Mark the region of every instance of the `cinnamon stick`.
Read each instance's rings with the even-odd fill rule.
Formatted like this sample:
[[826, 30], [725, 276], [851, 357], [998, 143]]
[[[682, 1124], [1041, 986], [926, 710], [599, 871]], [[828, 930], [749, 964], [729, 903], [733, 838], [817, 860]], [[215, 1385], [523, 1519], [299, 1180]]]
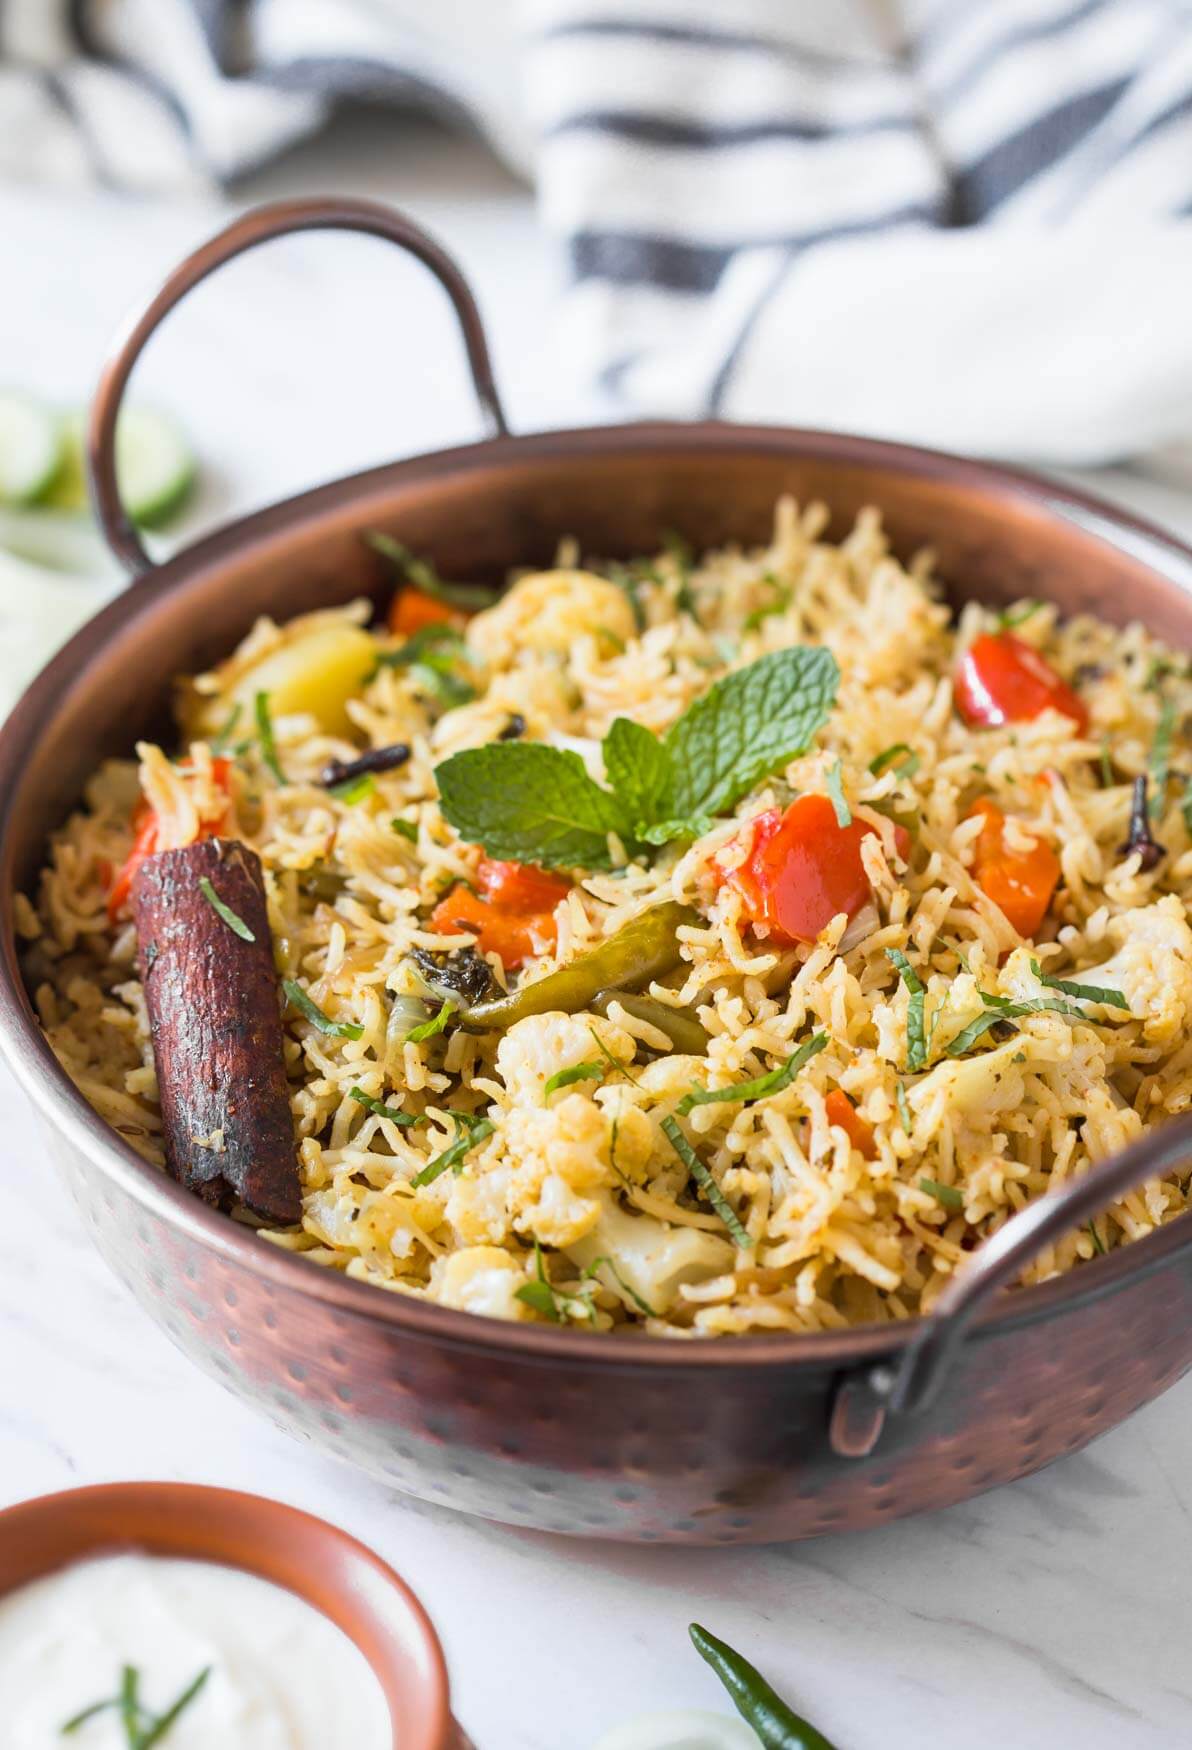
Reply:
[[238, 841], [210, 838], [147, 857], [136, 874], [132, 892], [141, 973], [149, 1016], [169, 1170], [176, 1179], [213, 1206], [224, 1208], [237, 1201], [270, 1222], [289, 1225], [301, 1218], [300, 1180], [283, 1051], [283, 1034], [261, 866], [256, 853]]

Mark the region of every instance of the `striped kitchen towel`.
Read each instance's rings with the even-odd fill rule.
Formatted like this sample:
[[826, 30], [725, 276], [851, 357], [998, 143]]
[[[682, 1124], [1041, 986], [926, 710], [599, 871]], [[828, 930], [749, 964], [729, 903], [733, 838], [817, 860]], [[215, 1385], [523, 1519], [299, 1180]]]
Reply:
[[983, 453], [1074, 463], [1104, 461], [1192, 437], [1192, 0], [521, 0], [111, 0], [5, 0], [0, 9], [0, 169], [66, 180], [87, 174], [135, 188], [224, 185], [322, 124], [336, 104], [357, 95], [428, 108], [477, 131], [536, 184], [543, 221], [567, 251], [571, 273], [561, 312], [560, 347], [571, 368], [601, 385], [612, 407], [682, 417], [707, 415], [852, 429]]

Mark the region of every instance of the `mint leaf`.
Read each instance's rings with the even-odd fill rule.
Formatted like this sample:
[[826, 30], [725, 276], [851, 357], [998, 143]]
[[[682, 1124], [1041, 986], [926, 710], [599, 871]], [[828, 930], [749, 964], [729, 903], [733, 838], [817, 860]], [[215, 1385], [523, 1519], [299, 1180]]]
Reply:
[[640, 724], [616, 718], [603, 745], [611, 792], [592, 781], [576, 753], [535, 743], [497, 743], [453, 755], [435, 769], [444, 817], [464, 840], [482, 845], [490, 856], [558, 868], [609, 868], [608, 835], [615, 832], [629, 852], [706, 832], [714, 815], [730, 808], [762, 778], [805, 749], [826, 720], [836, 696], [840, 673], [831, 652], [818, 646], [777, 651], [721, 679], [686, 711], [661, 740]]
[[919, 1187], [924, 1193], [933, 1197], [943, 1206], [957, 1210], [964, 1209], [964, 1195], [958, 1188], [946, 1185], [929, 1178], [920, 1178]]
[[713, 825], [712, 816], [698, 815], [690, 818], [668, 818], [647, 827], [638, 826], [636, 836], [646, 843], [659, 846], [677, 839], [695, 839], [703, 836]]
[[451, 1144], [422, 1168], [409, 1182], [412, 1187], [419, 1188], [433, 1182], [447, 1170], [461, 1173], [467, 1152], [495, 1133], [495, 1125], [481, 1115], [451, 1112], [450, 1115], [454, 1129], [454, 1139]]
[[458, 752], [435, 768], [442, 813], [464, 841], [481, 844], [490, 856], [556, 868], [609, 868], [608, 833], [617, 833], [631, 848], [633, 823], [617, 798], [592, 781], [577, 753], [536, 743], [508, 742]]
[[806, 749], [826, 720], [834, 703], [840, 677], [836, 660], [825, 647], [806, 646], [775, 651], [721, 679], [691, 705], [663, 738], [675, 773], [674, 812], [677, 818], [716, 814], [730, 808], [763, 778]]
[[603, 741], [603, 760], [607, 781], [623, 805], [627, 817], [642, 825], [655, 822], [672, 812], [671, 801], [674, 779], [671, 757], [658, 737], [648, 728], [625, 717], [617, 717]]
[[752, 1247], [752, 1239], [722, 1191], [710, 1170], [701, 1159], [684, 1134], [675, 1117], [669, 1116], [662, 1120], [661, 1127], [672, 1147], [721, 1219], [739, 1248], [747, 1249]]
[[1067, 980], [1050, 975], [1042, 970], [1037, 960], [1032, 958], [1030, 964], [1031, 972], [1046, 987], [1057, 990], [1069, 996], [1129, 1011], [1130, 1007], [1123, 994], [1115, 989], [1087, 984], [1074, 980]]
[[926, 1063], [928, 1052], [925, 1016], [926, 989], [904, 953], [898, 949], [886, 948], [886, 954], [898, 971], [909, 997], [906, 1024], [907, 1046], [907, 1069], [912, 1072], [922, 1069]]
[[837, 824], [842, 830], [852, 825], [853, 817], [843, 790], [842, 763], [838, 756], [828, 769], [826, 780], [828, 793], [834, 809]]
[[404, 1035], [403, 1043], [421, 1043], [445, 1030], [450, 1019], [455, 1012], [457, 1005], [449, 1000], [444, 1000], [437, 1014], [432, 1018], [416, 1026]]
[[605, 1062], [586, 1061], [570, 1066], [553, 1073], [547, 1080], [544, 1087], [543, 1098], [544, 1105], [548, 1104], [550, 1095], [558, 1089], [572, 1085], [582, 1080], [602, 1080], [607, 1072]]
[[780, 1067], [747, 1081], [716, 1088], [694, 1088], [679, 1101], [675, 1109], [678, 1115], [685, 1116], [697, 1106], [711, 1103], [728, 1102], [752, 1103], [785, 1090], [811, 1059], [828, 1045], [826, 1033], [818, 1032], [793, 1052]]
[[493, 604], [500, 590], [493, 586], [444, 581], [431, 563], [415, 555], [402, 543], [381, 531], [366, 531], [363, 537], [366, 543], [400, 570], [406, 580], [427, 595], [454, 608], [465, 611], [483, 610]]

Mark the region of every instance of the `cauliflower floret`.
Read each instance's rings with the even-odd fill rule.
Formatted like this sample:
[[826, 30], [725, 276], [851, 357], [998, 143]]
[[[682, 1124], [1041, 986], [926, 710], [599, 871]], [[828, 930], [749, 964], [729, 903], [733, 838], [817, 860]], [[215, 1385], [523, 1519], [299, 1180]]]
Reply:
[[707, 1079], [707, 1064], [704, 1058], [673, 1053], [656, 1059], [637, 1072], [637, 1085], [640, 1091], [660, 1103], [680, 1098], [694, 1087], [702, 1086]]
[[1032, 949], [1016, 948], [1009, 955], [997, 978], [997, 989], [999, 994], [1015, 1002], [1026, 1002], [1053, 997], [1060, 1001], [1068, 1000], [1063, 993], [1045, 986], [1031, 968], [1031, 961], [1037, 958]]
[[446, 1219], [464, 1245], [501, 1244], [509, 1238], [511, 1230], [509, 1184], [511, 1169], [506, 1161], [481, 1171], [467, 1171], [453, 1179], [445, 1211]]
[[429, 1283], [430, 1297], [445, 1306], [484, 1316], [509, 1320], [521, 1320], [530, 1317], [529, 1309], [517, 1298], [517, 1291], [528, 1279], [520, 1263], [508, 1253], [494, 1246], [473, 1246], [436, 1260], [432, 1268]]
[[605, 578], [582, 570], [555, 570], [523, 576], [493, 607], [476, 615], [468, 625], [467, 644], [494, 671], [511, 667], [522, 650], [565, 653], [576, 639], [584, 634], [607, 635], [608, 644], [627, 643], [637, 635], [632, 608], [624, 592]]
[[625, 1082], [612, 1086], [605, 1085], [596, 1091], [594, 1098], [610, 1122], [610, 1161], [620, 1179], [638, 1183], [643, 1182], [657, 1146], [657, 1132], [650, 1118], [636, 1103], [637, 1092]]
[[571, 1244], [593, 1228], [601, 1210], [597, 1194], [613, 1177], [610, 1161], [611, 1127], [603, 1112], [587, 1095], [574, 1093], [559, 1095], [549, 1107], [512, 1106], [505, 1116], [503, 1127], [507, 1155], [512, 1162], [507, 1203], [516, 1229], [548, 1245], [562, 1247]]
[[542, 1107], [546, 1081], [558, 1071], [601, 1058], [593, 1030], [608, 1052], [621, 1062], [631, 1063], [636, 1047], [629, 1033], [602, 1017], [584, 1012], [572, 1015], [558, 1010], [516, 1021], [501, 1038], [496, 1057], [496, 1068], [514, 1104]]
[[1053, 1054], [1044, 1043], [1027, 1034], [1018, 1034], [991, 1050], [981, 1050], [970, 1057], [943, 1060], [911, 1087], [907, 1097], [917, 1122], [932, 1108], [931, 1129], [945, 1110], [955, 1113], [976, 1109], [991, 1112], [1011, 1110], [1021, 1102], [1023, 1086], [1018, 1059], [1052, 1061]]
[[732, 1269], [736, 1253], [728, 1241], [700, 1229], [667, 1225], [650, 1216], [629, 1213], [618, 1206], [609, 1194], [600, 1200], [598, 1221], [587, 1235], [565, 1248], [575, 1263], [586, 1269], [602, 1258], [609, 1260], [621, 1280], [619, 1284], [611, 1271], [601, 1272], [601, 1281], [623, 1296], [626, 1289], [639, 1296], [655, 1315], [663, 1316], [673, 1307], [682, 1284], [705, 1281]]
[[[1117, 949], [1110, 960], [1070, 975], [1073, 981], [1115, 990], [1124, 997], [1134, 1018], [1142, 1020], [1147, 1042], [1167, 1049], [1181, 1037], [1192, 1010], [1192, 932], [1186, 920], [1185, 909], [1177, 895], [1167, 895], [1150, 905], [1127, 911], [1110, 921], [1109, 934]], [[1106, 1006], [1097, 1012], [1107, 1017], [1121, 1014], [1116, 1008]]]

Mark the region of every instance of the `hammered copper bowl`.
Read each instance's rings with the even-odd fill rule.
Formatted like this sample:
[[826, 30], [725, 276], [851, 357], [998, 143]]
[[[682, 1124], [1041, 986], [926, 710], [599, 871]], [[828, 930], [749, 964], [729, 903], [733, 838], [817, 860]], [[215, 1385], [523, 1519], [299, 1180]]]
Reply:
[[646, 425], [515, 437], [506, 433], [475, 308], [456, 270], [407, 220], [366, 203], [311, 202], [250, 213], [183, 266], [131, 330], [102, 383], [92, 422], [94, 486], [109, 539], [136, 569], [148, 564], [116, 498], [110, 445], [119, 395], [141, 344], [181, 293], [224, 259], [273, 235], [307, 226], [363, 229], [411, 248], [438, 273], [462, 318], [475, 384], [497, 435], [480, 444], [389, 465], [313, 491], [226, 528], [148, 572], [76, 637], [31, 687], [0, 739], [0, 899], [3, 905], [0, 1043], [46, 1121], [47, 1137], [103, 1254], [182, 1349], [284, 1427], [410, 1493], [508, 1523], [611, 1538], [703, 1543], [799, 1538], [953, 1503], [1075, 1451], [1165, 1389], [1192, 1364], [1192, 1223], [1186, 1218], [1040, 1287], [1000, 1294], [1037, 1249], [1145, 1179], [1192, 1162], [1187, 1121], [1174, 1123], [1009, 1222], [953, 1282], [928, 1320], [819, 1335], [746, 1337], [711, 1343], [619, 1338], [476, 1318], [354, 1282], [275, 1250], [143, 1164], [74, 1090], [43, 1042], [22, 984], [13, 937], [12, 894], [34, 883], [49, 834], [75, 804], [100, 757], [127, 753], [140, 734], [168, 735], [169, 678], [220, 660], [262, 612], [286, 617], [368, 592], [383, 604], [390, 583], [360, 535], [383, 528], [434, 559], [444, 574], [499, 580], [509, 567], [549, 563], [561, 534], [575, 535], [583, 552], [618, 557], [656, 549], [663, 531], [678, 528], [695, 547], [766, 539], [779, 494], [826, 500], [839, 536], [862, 505], [879, 505], [900, 554], [930, 543], [953, 594], [997, 603], [1031, 594], [1120, 623], [1137, 617], [1178, 647], [1192, 647], [1192, 552], [1098, 501], [1029, 476], [909, 448], [819, 433], [713, 425]]
[[93, 1486], [36, 1498], [0, 1511], [0, 1598], [73, 1563], [127, 1550], [241, 1568], [298, 1595], [338, 1626], [358, 1647], [379, 1680], [394, 1723], [393, 1750], [468, 1750], [467, 1742], [450, 1715], [447, 1669], [435, 1630], [418, 1600], [397, 1574], [364, 1545], [325, 1521], [278, 1502], [235, 1491], [186, 1484], [135, 1482]]

